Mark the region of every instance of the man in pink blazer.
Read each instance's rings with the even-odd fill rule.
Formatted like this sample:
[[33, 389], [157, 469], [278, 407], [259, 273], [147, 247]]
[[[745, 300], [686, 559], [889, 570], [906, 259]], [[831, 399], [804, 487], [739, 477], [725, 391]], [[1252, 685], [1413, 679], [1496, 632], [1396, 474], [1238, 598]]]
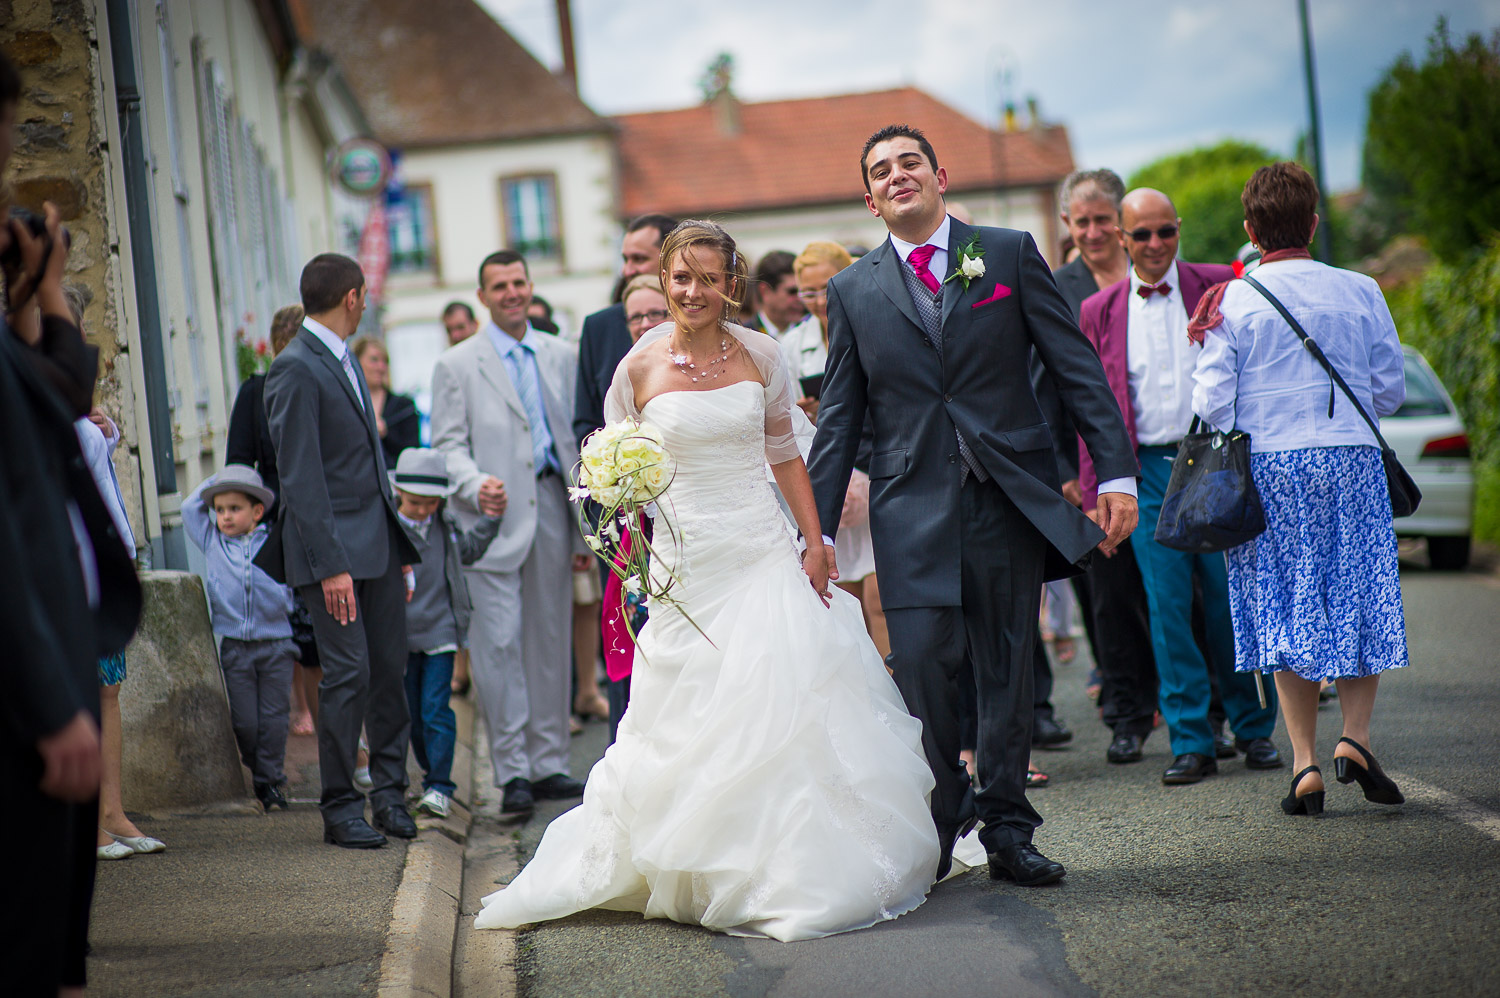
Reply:
[[[1098, 351], [1141, 466], [1140, 521], [1130, 540], [1147, 594], [1153, 650], [1159, 677], [1159, 706], [1171, 734], [1173, 761], [1162, 774], [1164, 784], [1194, 783], [1217, 771], [1213, 726], [1209, 720], [1212, 670], [1239, 749], [1245, 753], [1248, 769], [1280, 768], [1282, 760], [1270, 738], [1275, 722], [1275, 697], [1268, 692], [1268, 707], [1261, 708], [1252, 676], [1234, 672], [1234, 638], [1229, 615], [1225, 564], [1222, 554], [1197, 555], [1171, 550], [1153, 539], [1176, 448], [1192, 424], [1192, 373], [1200, 347], [1187, 337], [1187, 320], [1209, 286], [1234, 277], [1228, 266], [1186, 263], [1177, 259], [1181, 222], [1169, 197], [1157, 191], [1137, 188], [1123, 199], [1120, 238], [1133, 263], [1127, 277], [1085, 300], [1079, 325]], [[1097, 476], [1086, 450], [1080, 450], [1080, 486], [1086, 513], [1097, 505]], [[1195, 578], [1202, 592], [1207, 658], [1193, 638], [1192, 618]]]

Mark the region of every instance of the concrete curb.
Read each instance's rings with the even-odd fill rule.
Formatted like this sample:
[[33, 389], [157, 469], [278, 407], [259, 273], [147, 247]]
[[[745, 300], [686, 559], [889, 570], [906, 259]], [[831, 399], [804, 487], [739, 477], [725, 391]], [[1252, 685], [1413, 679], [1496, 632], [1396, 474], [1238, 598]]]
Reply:
[[448, 818], [438, 819], [423, 814], [417, 818], [418, 836], [409, 845], [380, 964], [379, 998], [448, 998], [452, 993], [454, 944], [462, 892], [465, 848], [472, 822], [474, 715], [471, 703], [455, 698], [453, 705], [457, 717], [459, 740], [456, 746], [453, 774], [458, 790]]

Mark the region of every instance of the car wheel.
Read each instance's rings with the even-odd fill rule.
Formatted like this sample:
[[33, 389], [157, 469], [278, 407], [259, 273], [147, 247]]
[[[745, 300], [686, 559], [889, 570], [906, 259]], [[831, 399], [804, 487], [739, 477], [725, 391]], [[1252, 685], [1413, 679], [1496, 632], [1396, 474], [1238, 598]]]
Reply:
[[1471, 545], [1471, 537], [1467, 536], [1456, 536], [1429, 537], [1427, 540], [1430, 564], [1434, 570], [1445, 571], [1455, 571], [1464, 569], [1470, 561]]

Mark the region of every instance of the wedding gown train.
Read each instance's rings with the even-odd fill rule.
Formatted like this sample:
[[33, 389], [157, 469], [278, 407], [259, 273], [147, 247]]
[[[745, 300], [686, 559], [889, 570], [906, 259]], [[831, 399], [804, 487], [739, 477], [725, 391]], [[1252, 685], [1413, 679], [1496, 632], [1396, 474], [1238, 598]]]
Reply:
[[687, 614], [657, 606], [641, 637], [632, 679], [631, 700], [615, 742], [590, 773], [582, 804], [551, 822], [532, 860], [508, 887], [486, 897], [475, 924], [482, 928], [512, 927], [595, 908], [635, 911], [733, 934], [795, 941], [860, 928], [904, 914], [922, 903], [935, 873], [939, 848], [927, 801], [934, 782], [920, 746], [920, 723], [911, 717], [868, 636], [857, 601], [832, 586], [833, 606], [825, 609], [802, 574], [794, 541], [764, 471], [769, 406], [779, 395], [748, 380], [707, 391], [672, 392], [650, 399], [641, 415], [660, 428], [676, 464], [676, 476], [660, 507], [655, 542], [678, 579], [676, 594]]

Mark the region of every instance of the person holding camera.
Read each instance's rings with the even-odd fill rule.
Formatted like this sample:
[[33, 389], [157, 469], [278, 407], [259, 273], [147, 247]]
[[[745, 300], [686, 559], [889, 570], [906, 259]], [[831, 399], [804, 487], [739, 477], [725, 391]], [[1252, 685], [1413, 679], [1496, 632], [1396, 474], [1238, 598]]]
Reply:
[[[0, 949], [8, 995], [80, 993], [85, 984], [88, 918], [93, 886], [100, 769], [98, 657], [122, 651], [133, 632], [140, 613], [140, 587], [134, 569], [84, 461], [72, 421], [90, 411], [97, 358], [71, 321], [61, 284], [68, 246], [57, 208], [48, 203], [43, 217], [9, 217], [0, 229], [0, 264], [7, 293], [0, 329], [0, 467], [0, 558], [7, 567], [0, 585], [0, 631], [10, 639], [0, 667], [0, 794], [26, 821], [25, 859], [9, 871], [8, 896], [26, 901], [0, 907]], [[10, 159], [21, 80], [13, 64], [0, 53], [0, 173]], [[33, 303], [40, 306], [40, 322], [29, 322]]]

